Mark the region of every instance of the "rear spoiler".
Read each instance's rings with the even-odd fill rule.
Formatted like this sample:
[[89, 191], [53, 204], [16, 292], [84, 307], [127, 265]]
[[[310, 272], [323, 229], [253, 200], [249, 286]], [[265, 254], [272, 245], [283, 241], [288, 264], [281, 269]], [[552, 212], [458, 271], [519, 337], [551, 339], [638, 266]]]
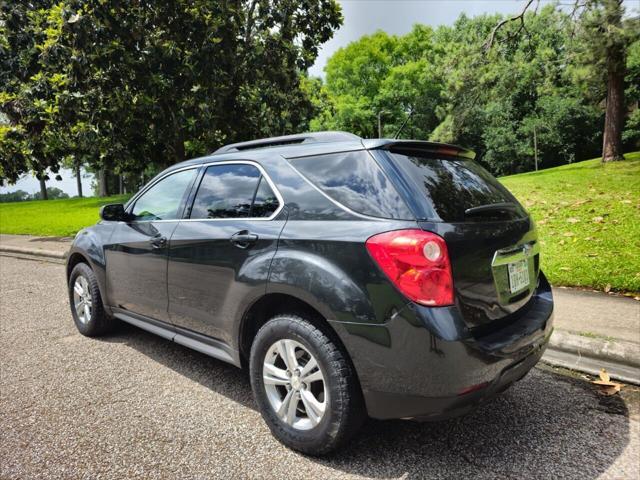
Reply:
[[366, 148], [375, 149], [379, 149], [391, 151], [398, 151], [427, 153], [437, 155], [460, 157], [473, 160], [476, 156], [475, 152], [455, 145], [425, 141], [381, 139], [379, 140], [364, 140], [363, 143]]

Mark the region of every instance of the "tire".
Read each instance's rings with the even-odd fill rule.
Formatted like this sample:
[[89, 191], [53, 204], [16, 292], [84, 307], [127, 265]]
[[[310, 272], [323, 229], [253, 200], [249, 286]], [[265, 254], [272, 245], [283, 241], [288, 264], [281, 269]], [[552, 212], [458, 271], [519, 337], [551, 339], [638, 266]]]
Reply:
[[[282, 443], [288, 447], [310, 455], [322, 455], [334, 450], [354, 435], [362, 424], [366, 417], [361, 391], [353, 366], [347, 356], [325, 332], [302, 318], [291, 315], [280, 315], [269, 320], [258, 332], [252, 345], [250, 356], [250, 376], [253, 393], [262, 415], [273, 435]], [[291, 362], [288, 345], [294, 353], [295, 362]], [[311, 369], [313, 358], [318, 366]], [[276, 413], [279, 407], [282, 414]], [[289, 368], [292, 364], [298, 368]]]
[[[113, 330], [115, 322], [115, 320], [107, 315], [104, 308], [96, 277], [92, 269], [86, 263], [78, 263], [73, 269], [69, 278], [68, 286], [70, 306], [74, 322], [78, 330], [82, 335], [90, 337], [102, 335]], [[83, 302], [80, 308], [76, 308], [80, 299]], [[79, 286], [78, 291], [73, 290]], [[89, 306], [87, 300], [91, 300]], [[88, 305], [88, 309], [84, 307]]]

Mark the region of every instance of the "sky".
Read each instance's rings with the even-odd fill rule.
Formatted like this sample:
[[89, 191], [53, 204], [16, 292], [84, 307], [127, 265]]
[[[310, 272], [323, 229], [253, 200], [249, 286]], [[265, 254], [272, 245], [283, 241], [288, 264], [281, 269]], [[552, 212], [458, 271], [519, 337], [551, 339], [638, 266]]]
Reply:
[[[335, 33], [333, 38], [322, 46], [315, 64], [309, 69], [310, 75], [324, 77], [323, 69], [329, 57], [338, 49], [359, 38], [364, 35], [373, 33], [378, 30], [383, 30], [390, 34], [404, 35], [411, 30], [414, 24], [419, 23], [434, 26], [452, 24], [462, 12], [471, 17], [485, 13], [515, 14], [520, 12], [525, 4], [524, 0], [358, 0], [337, 0], [341, 5], [344, 19], [342, 27]], [[77, 195], [74, 177], [70, 171], [62, 170], [63, 181], [50, 181], [47, 186], [58, 187], [70, 195]], [[21, 189], [31, 193], [39, 192], [39, 185], [35, 178], [25, 177], [15, 185], [0, 187], [0, 193]], [[92, 180], [88, 175], [83, 181], [83, 190], [89, 193]], [[627, 10], [638, 4], [638, 0], [625, 0]], [[540, 6], [554, 2], [554, 0], [540, 0]]]

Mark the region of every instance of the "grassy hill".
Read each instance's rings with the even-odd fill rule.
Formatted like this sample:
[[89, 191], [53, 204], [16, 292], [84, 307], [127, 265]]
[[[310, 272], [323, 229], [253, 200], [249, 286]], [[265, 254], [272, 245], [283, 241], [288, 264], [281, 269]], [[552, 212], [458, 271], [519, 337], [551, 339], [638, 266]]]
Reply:
[[597, 159], [585, 161], [545, 170], [500, 178], [501, 182], [521, 201], [533, 216], [537, 224], [542, 246], [542, 267], [553, 285], [579, 286], [633, 293], [640, 292], [640, 151], [626, 155], [626, 161], [603, 164]]
[[129, 196], [115, 196], [102, 198], [98, 197], [32, 201], [12, 203], [0, 203], [0, 233], [9, 234], [24, 234], [50, 236], [74, 236], [80, 228], [97, 223], [99, 217], [99, 208], [103, 205], [111, 203], [124, 203]]
[[[537, 223], [542, 245], [542, 266], [553, 285], [579, 286], [633, 293], [640, 293], [640, 152], [627, 155], [626, 161], [604, 164], [596, 159], [545, 170], [506, 177], [500, 179], [531, 212]], [[73, 235], [81, 228], [97, 222], [99, 207], [107, 203], [123, 202], [127, 197], [92, 198], [0, 204], [0, 233], [64, 236]]]

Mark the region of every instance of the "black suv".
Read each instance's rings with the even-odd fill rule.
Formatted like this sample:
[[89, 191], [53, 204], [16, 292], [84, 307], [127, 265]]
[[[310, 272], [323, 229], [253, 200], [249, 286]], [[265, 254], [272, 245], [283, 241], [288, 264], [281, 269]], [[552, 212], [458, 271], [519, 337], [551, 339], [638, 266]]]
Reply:
[[400, 418], [437, 419], [462, 414], [522, 378], [539, 360], [551, 334], [553, 304], [550, 286], [540, 269], [539, 246], [534, 222], [513, 196], [474, 160], [474, 153], [455, 146], [418, 141], [367, 140], [342, 132], [320, 132], [227, 145], [211, 155], [177, 164], [162, 172], [127, 203], [102, 207], [100, 223], [78, 233], [68, 256], [67, 273], [72, 314], [80, 333], [90, 336], [102, 334], [122, 320], [226, 362], [249, 368], [253, 392], [261, 413], [275, 436], [287, 446], [311, 454], [325, 453], [351, 437], [367, 416], [380, 419]]

